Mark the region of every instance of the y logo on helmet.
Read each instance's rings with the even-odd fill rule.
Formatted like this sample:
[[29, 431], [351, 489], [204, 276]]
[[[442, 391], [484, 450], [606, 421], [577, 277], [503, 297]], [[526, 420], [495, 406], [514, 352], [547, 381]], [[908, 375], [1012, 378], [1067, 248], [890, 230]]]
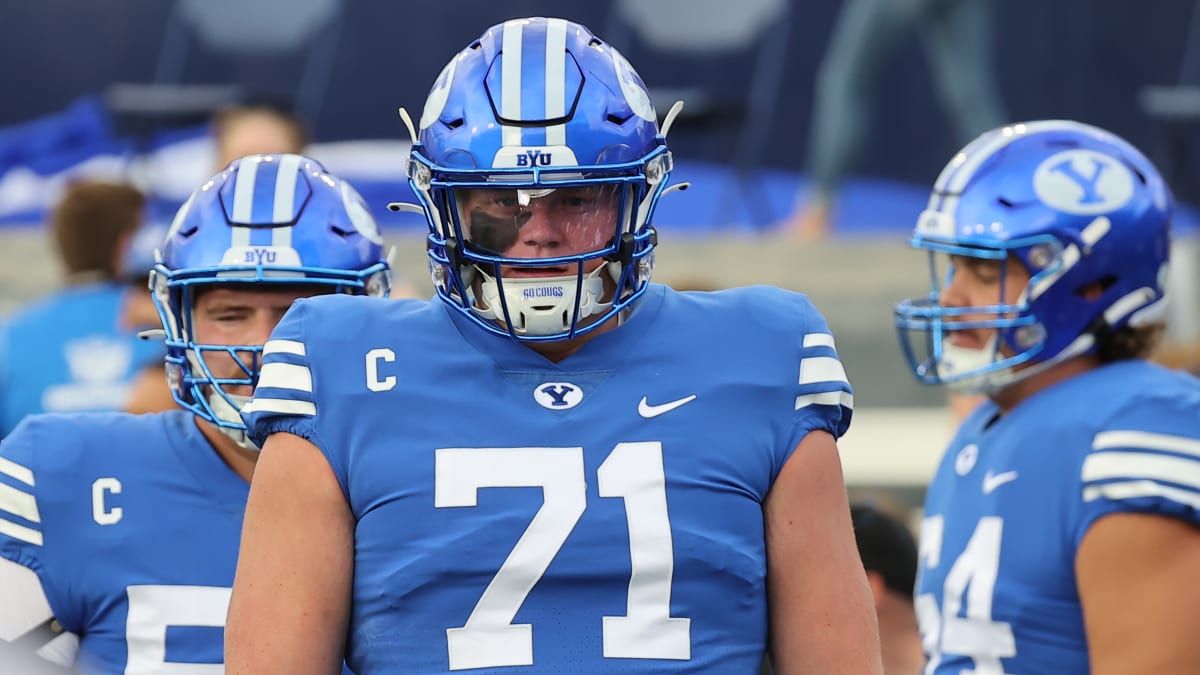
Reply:
[[631, 65], [617, 50], [611, 49], [616, 74], [621, 90], [633, 113], [644, 120], [655, 122], [656, 118], [654, 107], [644, 86], [639, 80]]
[[1041, 163], [1036, 170], [1033, 179], [1035, 192], [1040, 200], [1056, 210], [1077, 215], [1095, 215], [1113, 212], [1125, 206], [1132, 197], [1134, 190], [1134, 178], [1131, 171], [1121, 162], [1109, 155], [1092, 150], [1076, 149], [1057, 153]]
[[449, 97], [450, 91], [459, 57], [455, 57], [444, 67], [428, 96], [419, 123], [419, 129], [425, 129], [432, 125], [438, 118], [444, 109]]
[[349, 183], [342, 181], [340, 189], [342, 198], [351, 222], [357, 232], [370, 242], [381, 245], [384, 243], [377, 222], [369, 210], [363, 198]]
[[581, 402], [583, 397], [582, 389], [572, 383], [558, 382], [540, 384], [534, 391], [534, 398], [539, 405], [548, 409], [563, 410], [573, 408]]

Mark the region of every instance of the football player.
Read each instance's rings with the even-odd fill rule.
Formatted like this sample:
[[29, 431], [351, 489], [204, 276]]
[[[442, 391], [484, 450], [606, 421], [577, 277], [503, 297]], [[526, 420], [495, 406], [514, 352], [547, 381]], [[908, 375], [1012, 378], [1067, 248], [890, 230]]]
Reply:
[[387, 295], [389, 272], [378, 227], [356, 192], [312, 160], [298, 155], [253, 155], [234, 162], [198, 189], [175, 215], [151, 278], [151, 287], [166, 335], [167, 372], [181, 410], [149, 415], [114, 413], [37, 415], [27, 419], [0, 446], [0, 640], [37, 647], [42, 655], [88, 673], [222, 672], [222, 636], [249, 483], [259, 451], [249, 440], [237, 411], [259, 377], [287, 366], [261, 366], [261, 352], [271, 329], [296, 298], [319, 294]]
[[1200, 672], [1200, 643], [1195, 634], [1195, 608], [1200, 602], [1200, 512], [1200, 380], [1145, 361], [1162, 327], [1173, 200], [1159, 172], [1138, 150], [1109, 132], [1073, 121], [1036, 121], [992, 130], [965, 147], [944, 169], [914, 230], [913, 245], [928, 252], [933, 283], [930, 295], [898, 304], [895, 315], [906, 354], [919, 380], [986, 395], [988, 400], [964, 420], [940, 464], [927, 495], [921, 538], [917, 609], [930, 673], [1112, 674]]
[[354, 672], [754, 673], [769, 642], [779, 673], [879, 673], [879, 650], [869, 591], [856, 551], [835, 440], [850, 423], [852, 396], [827, 323], [804, 296], [767, 287], [683, 294], [649, 282], [657, 238], [650, 219], [673, 166], [664, 136], [642, 80], [619, 53], [580, 24], [533, 17], [497, 24], [452, 59], [435, 82], [414, 135], [409, 174], [430, 225], [429, 256], [439, 302], [401, 305], [354, 299], [340, 304], [304, 299], [279, 324], [263, 356], [266, 369], [244, 414], [255, 442], [266, 441], [251, 494], [226, 639], [229, 673], [333, 673], [344, 654]]

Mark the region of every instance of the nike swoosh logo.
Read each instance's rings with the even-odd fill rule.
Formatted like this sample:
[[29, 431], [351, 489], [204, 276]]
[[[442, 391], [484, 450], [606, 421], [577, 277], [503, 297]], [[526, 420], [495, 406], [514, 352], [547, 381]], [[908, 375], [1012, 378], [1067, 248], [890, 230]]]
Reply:
[[989, 494], [1000, 486], [1015, 480], [1018, 478], [1018, 472], [1014, 470], [996, 474], [990, 468], [985, 474], [983, 478], [982, 491], [985, 495]]
[[638, 404], [638, 413], [644, 418], [652, 418], [669, 412], [689, 403], [698, 397], [694, 394], [686, 397], [662, 404], [656, 405], [650, 405], [644, 396]]

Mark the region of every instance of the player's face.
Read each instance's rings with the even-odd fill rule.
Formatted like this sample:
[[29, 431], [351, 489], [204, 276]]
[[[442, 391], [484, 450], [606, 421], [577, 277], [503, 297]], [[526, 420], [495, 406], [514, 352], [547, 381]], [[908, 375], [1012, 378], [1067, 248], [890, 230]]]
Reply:
[[[471, 246], [482, 252], [516, 258], [532, 259], [586, 254], [607, 246], [614, 237], [619, 208], [618, 185], [594, 186], [531, 190], [497, 189], [471, 189], [461, 196], [465, 236]], [[505, 277], [562, 276], [578, 272], [573, 266], [555, 267], [507, 267], [502, 270]], [[590, 272], [604, 262], [598, 259], [587, 261], [585, 272]]]
[[[1017, 303], [1031, 278], [1019, 260], [1011, 256], [1003, 260], [990, 260], [964, 256], [950, 256], [953, 272], [941, 295], [940, 304], [945, 307], [983, 307]], [[951, 331], [947, 337], [948, 341], [955, 346], [968, 349], [984, 349], [995, 332], [995, 328], [977, 328]], [[980, 313], [964, 315], [955, 319], [964, 321], [985, 320], [1016, 316], [1015, 314]]]
[[[314, 295], [312, 288], [292, 287], [270, 289], [258, 288], [217, 287], [199, 292], [194, 304], [192, 329], [194, 341], [200, 344], [258, 346], [264, 345], [275, 326], [296, 299]], [[237, 364], [232, 355], [223, 351], [207, 351], [203, 357], [216, 378], [245, 378], [246, 370]], [[250, 386], [225, 388], [227, 394], [248, 396], [252, 393]], [[248, 353], [239, 357], [249, 366], [253, 357]]]

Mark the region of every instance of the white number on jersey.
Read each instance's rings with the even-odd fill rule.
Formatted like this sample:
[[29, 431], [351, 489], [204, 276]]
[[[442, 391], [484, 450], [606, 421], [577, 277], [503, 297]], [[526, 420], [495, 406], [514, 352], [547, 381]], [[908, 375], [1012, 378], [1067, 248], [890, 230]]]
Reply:
[[225, 672], [223, 664], [172, 663], [166, 661], [166, 634], [168, 626], [191, 626], [224, 627], [231, 593], [229, 587], [154, 585], [133, 585], [127, 587], [128, 611], [126, 634], [128, 657], [125, 675], [220, 675]]
[[[943, 654], [967, 655], [974, 663], [974, 670], [962, 670], [963, 675], [1004, 675], [1000, 659], [1016, 656], [1015, 640], [1009, 623], [992, 621], [992, 602], [999, 566], [1003, 518], [991, 516], [980, 519], [962, 554], [955, 560], [946, 576], [943, 591], [943, 605], [939, 610], [935, 596], [928, 592], [917, 597], [916, 606], [925, 652], [931, 656], [925, 672], [932, 673], [937, 669]], [[935, 567], [940, 563], [944, 520], [941, 515], [925, 518], [922, 525], [921, 562], [927, 567]]]
[[[439, 449], [436, 454], [435, 503], [437, 507], [474, 507], [478, 489], [486, 487], [542, 487], [544, 502], [476, 604], [464, 626], [446, 629], [451, 670], [533, 664], [531, 625], [511, 623], [525, 599], [543, 575], [586, 509], [586, 482], [582, 447], [570, 448], [495, 448]], [[690, 619], [670, 617], [669, 607], [673, 569], [673, 550], [666, 501], [661, 442], [619, 443], [597, 470], [599, 495], [624, 499], [630, 541], [631, 571], [625, 616], [603, 617], [602, 632], [604, 657], [690, 660]]]

